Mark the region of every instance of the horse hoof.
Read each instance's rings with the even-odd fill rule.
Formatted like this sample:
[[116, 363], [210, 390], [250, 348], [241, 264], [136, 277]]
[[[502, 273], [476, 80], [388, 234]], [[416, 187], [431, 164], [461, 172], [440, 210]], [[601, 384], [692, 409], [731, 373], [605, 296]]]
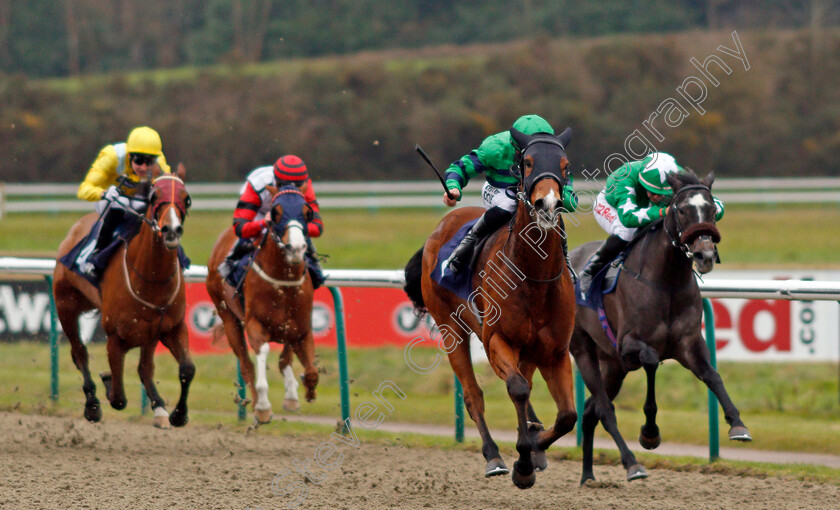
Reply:
[[307, 402], [313, 402], [316, 398], [316, 393], [313, 389], [311, 392], [307, 390], [305, 397]]
[[185, 426], [188, 422], [188, 416], [186, 412], [179, 412], [176, 408], [173, 412], [169, 418], [169, 422], [172, 426], [177, 427], [181, 427]]
[[518, 488], [523, 490], [531, 488], [535, 484], [536, 480], [536, 472], [532, 471], [529, 475], [523, 475], [517, 471], [517, 465], [519, 464], [519, 460], [514, 463], [514, 468], [511, 474], [514, 485]]
[[742, 426], [735, 426], [730, 429], [729, 434], [729, 439], [738, 441], [749, 442], [753, 440], [747, 428]]
[[283, 409], [289, 412], [299, 412], [300, 408], [300, 405], [298, 400], [289, 399], [285, 399], [283, 403]]
[[547, 469], [548, 464], [545, 452], [546, 451], [540, 450], [536, 451], [531, 451], [532, 462], [534, 466], [534, 470], [537, 472], [541, 472]]
[[630, 467], [627, 471], [627, 481], [633, 481], [639, 479], [643, 479], [649, 476], [646, 470], [643, 466], [639, 464], [635, 464]]
[[273, 416], [271, 408], [263, 410], [255, 410], [255, 418], [258, 424], [267, 424], [271, 422]]
[[96, 398], [92, 401], [88, 402], [85, 406], [84, 416], [90, 423], [95, 423], [99, 422], [102, 418], [102, 410], [99, 402]]
[[127, 404], [127, 400], [124, 398], [120, 399], [118, 399], [110, 401], [110, 406], [116, 410], [122, 410], [126, 408]]
[[595, 478], [593, 474], [584, 474], [581, 479], [580, 483], [581, 487], [585, 485], [587, 481], [590, 481], [595, 482]]
[[639, 442], [641, 446], [648, 450], [652, 450], [658, 447], [661, 443], [661, 436], [659, 435], [653, 438], [646, 437], [642, 432], [639, 436]]
[[170, 416], [164, 407], [158, 407], [154, 409], [153, 424], [155, 428], [164, 429], [170, 429], [170, 425], [169, 420]]
[[495, 476], [504, 475], [508, 474], [510, 471], [506, 466], [504, 462], [501, 458], [495, 458], [487, 462], [486, 466], [485, 477], [488, 478]]

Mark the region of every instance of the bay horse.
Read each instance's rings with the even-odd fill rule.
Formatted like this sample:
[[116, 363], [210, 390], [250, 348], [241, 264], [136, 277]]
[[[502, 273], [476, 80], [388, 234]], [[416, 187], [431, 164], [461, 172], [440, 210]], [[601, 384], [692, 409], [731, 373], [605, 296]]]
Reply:
[[[511, 128], [512, 137], [522, 149], [519, 167], [518, 206], [509, 227], [492, 234], [477, 257], [470, 299], [464, 299], [443, 288], [432, 277], [440, 247], [449, 241], [464, 223], [481, 215], [484, 209], [473, 207], [459, 208], [447, 214], [406, 267], [406, 292], [419, 313], [431, 312], [452, 367], [463, 387], [465, 405], [481, 436], [486, 477], [510, 473], [489, 431], [485, 419], [483, 393], [477, 383], [470, 356], [469, 333], [473, 330], [483, 343], [490, 363], [497, 376], [505, 382], [518, 418], [516, 449], [519, 455], [511, 474], [514, 484], [521, 489], [531, 488], [536, 480], [535, 470], [546, 469], [545, 450], [555, 441], [574, 427], [576, 420], [573, 392], [572, 363], [569, 354], [569, 343], [574, 322], [575, 300], [571, 275], [565, 260], [565, 234], [561, 215], [563, 190], [568, 181], [568, 161], [565, 148], [572, 137], [568, 128], [558, 136], [541, 133], [529, 136]], [[557, 406], [554, 424], [545, 431], [529, 401], [535, 369], [540, 371]]]
[[[641, 427], [640, 444], [648, 450], [660, 445], [661, 437], [656, 421], [655, 372], [662, 359], [675, 359], [707, 385], [720, 401], [730, 427], [729, 440], [750, 441], [751, 437], [716, 370], [711, 365], [709, 352], [701, 333], [702, 299], [692, 266], [702, 275], [712, 270], [717, 258], [716, 244], [722, 239], [715, 223], [716, 208], [711, 192], [714, 175], [711, 171], [701, 182], [691, 170], [678, 174], [666, 174], [673, 191], [673, 198], [662, 221], [649, 227], [642, 237], [636, 236], [623, 263], [615, 293], [604, 295], [604, 306], [609, 327], [615, 332], [613, 344], [594, 309], [581, 306], [577, 308], [576, 321], [571, 343], [571, 350], [591, 396], [587, 399], [582, 420], [583, 444], [583, 471], [581, 484], [594, 479], [592, 464], [594, 430], [599, 420], [618, 446], [628, 481], [648, 477], [645, 468], [638, 463], [619, 432], [612, 400], [616, 397], [628, 372], [644, 367], [648, 386], [644, 408], [646, 423]], [[579, 271], [601, 244], [597, 241], [582, 245], [570, 253], [572, 265]]]
[[[187, 395], [196, 369], [189, 355], [188, 330], [184, 321], [186, 305], [183, 270], [177, 253], [190, 198], [183, 181], [186, 171], [181, 163], [175, 175], [163, 175], [155, 179], [142, 181], [137, 196], [148, 196], [148, 207], [144, 215], [136, 213], [141, 223], [137, 234], [115, 251], [102, 274], [99, 289], [61, 263], [57, 263], [54, 272], [53, 288], [58, 318], [70, 343], [73, 361], [83, 375], [83, 389], [86, 399], [84, 417], [91, 422], [101, 421], [102, 413], [95, 386], [90, 374], [88, 352], [79, 335], [78, 317], [81, 313], [95, 308], [100, 310], [102, 325], [107, 338], [107, 349], [110, 372], [101, 374], [109, 402], [114, 409], [123, 410], [127, 404], [123, 383], [124, 358], [127, 350], [140, 347], [139, 376], [149, 398], [154, 414], [154, 425], [159, 428], [180, 427], [188, 422]], [[173, 412], [170, 416], [154, 382], [154, 352], [159, 340], [167, 347], [178, 363], [181, 394]], [[91, 213], [78, 220], [59, 247], [57, 260], [66, 254], [88, 233], [98, 217], [97, 213]]]
[[[313, 213], [301, 192], [293, 184], [281, 188], [267, 187], [272, 196], [271, 209], [267, 215], [270, 220], [268, 231], [262, 238], [241, 287], [244, 297], [244, 322], [239, 320], [230, 309], [224, 298], [224, 282], [218, 268], [237, 240], [233, 227], [225, 229], [216, 241], [208, 265], [207, 290], [223, 323], [213, 332], [217, 338], [225, 336], [239, 361], [243, 379], [250, 390], [257, 423], [269, 423], [272, 418], [272, 407], [268, 397], [266, 366], [270, 342], [285, 344], [279, 365], [286, 387], [285, 408], [297, 411], [297, 382], [290, 366], [292, 350], [305, 368], [303, 380], [306, 389], [306, 400], [312, 402], [316, 397], [316, 388], [319, 376], [315, 364], [314, 340], [311, 324], [314, 289], [304, 256], [307, 248], [305, 228]], [[254, 365], [249, 357], [245, 334], [249, 344], [255, 350], [257, 365], [255, 382]]]

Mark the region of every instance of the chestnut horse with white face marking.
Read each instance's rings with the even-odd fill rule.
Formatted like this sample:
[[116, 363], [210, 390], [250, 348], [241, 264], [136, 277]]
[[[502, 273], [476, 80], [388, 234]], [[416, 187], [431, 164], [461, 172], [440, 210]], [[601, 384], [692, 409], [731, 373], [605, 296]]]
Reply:
[[[468, 301], [443, 288], [431, 277], [439, 250], [466, 222], [483, 214], [481, 208], [460, 208], [446, 215], [421, 249], [406, 266], [406, 291], [419, 311], [429, 311], [437, 324], [452, 367], [463, 387], [466, 406], [482, 437], [482, 451], [486, 460], [485, 477], [509, 473], [485, 423], [483, 394], [477, 383], [470, 356], [469, 337], [464, 325], [477, 334], [483, 343], [492, 368], [506, 384], [518, 418], [517, 460], [514, 464], [512, 476], [515, 486], [524, 489], [534, 485], [536, 478], [535, 471], [546, 468], [545, 450], [555, 441], [574, 427], [576, 419], [569, 342], [574, 323], [575, 301], [571, 274], [566, 264], [564, 252], [565, 235], [560, 214], [564, 187], [568, 182], [568, 162], [565, 149], [572, 135], [569, 128], [558, 136], [546, 134], [525, 135], [512, 128], [511, 133], [518, 146], [523, 148], [520, 166], [519, 203], [510, 229], [503, 229], [491, 235], [477, 259], [472, 285], [475, 290]], [[557, 406], [557, 414], [552, 426], [544, 430], [529, 401], [533, 374], [539, 369]], [[535, 233], [540, 239], [535, 245]]]
[[[303, 379], [307, 402], [315, 399], [318, 374], [314, 364], [314, 341], [311, 325], [314, 289], [304, 256], [307, 248], [305, 226], [313, 214], [302, 193], [292, 185], [276, 189], [269, 186], [272, 196], [272, 206], [268, 214], [270, 221], [269, 228], [262, 240], [241, 286], [244, 297], [244, 323], [237, 318], [225, 301], [224, 282], [218, 268], [237, 240], [233, 228], [226, 229], [219, 237], [213, 249], [208, 266], [207, 289], [222, 321], [224, 334], [239, 361], [244, 381], [250, 389], [257, 423], [269, 423], [272, 417], [272, 408], [268, 396], [266, 365], [270, 342], [285, 344], [280, 364], [286, 387], [285, 407], [294, 409], [297, 404], [297, 383], [290, 367], [292, 350], [296, 354], [305, 370]], [[257, 354], [256, 380], [245, 337], [246, 331], [248, 342]]]
[[[716, 210], [711, 191], [713, 172], [701, 181], [690, 172], [666, 175], [675, 195], [662, 222], [647, 228], [646, 233], [629, 250], [614, 293], [604, 295], [604, 308], [611, 331], [615, 331], [614, 339], [609, 339], [596, 310], [579, 305], [571, 346], [572, 351], [583, 378], [592, 395], [587, 401], [582, 419], [583, 447], [583, 471], [581, 483], [594, 479], [592, 464], [594, 431], [599, 421], [613, 438], [620, 451], [628, 481], [648, 477], [645, 468], [638, 463], [619, 432], [612, 400], [616, 397], [628, 372], [644, 367], [648, 387], [644, 410], [646, 420], [639, 437], [640, 444], [647, 449], [655, 449], [661, 442], [659, 429], [655, 422], [657, 411], [655, 400], [655, 373], [662, 359], [675, 359], [706, 384], [717, 397], [724, 410], [731, 440], [750, 441], [751, 437], [716, 370], [710, 365], [710, 354], [701, 333], [702, 299], [691, 265], [702, 275], [712, 270], [717, 258], [716, 244], [721, 238], [715, 223]], [[591, 242], [571, 251], [571, 263], [580, 270], [599, 246], [600, 242]]]
[[[58, 316], [71, 347], [74, 363], [83, 375], [86, 400], [84, 415], [90, 422], [99, 422], [102, 413], [88, 365], [88, 352], [79, 335], [78, 317], [81, 313], [96, 308], [101, 312], [103, 328], [107, 336], [107, 350], [111, 373], [102, 374], [108, 400], [113, 408], [120, 410], [128, 405], [123, 386], [124, 355], [135, 346], [141, 348], [138, 372], [154, 411], [154, 423], [156, 427], [182, 426], [187, 423], [187, 394], [196, 369], [189, 356], [188, 330], [184, 321], [186, 305], [183, 270], [177, 253], [190, 198], [183, 182], [185, 168], [180, 164], [177, 175], [165, 175], [143, 183], [137, 196], [148, 194], [149, 204], [137, 234], [114, 253], [101, 277], [99, 289], [60, 263], [55, 266], [53, 288]], [[181, 393], [173, 414], [169, 415], [154, 383], [154, 351], [160, 340], [169, 349], [178, 363]], [[90, 230], [99, 215], [91, 213], [78, 220], [59, 247], [57, 260], [68, 253]]]

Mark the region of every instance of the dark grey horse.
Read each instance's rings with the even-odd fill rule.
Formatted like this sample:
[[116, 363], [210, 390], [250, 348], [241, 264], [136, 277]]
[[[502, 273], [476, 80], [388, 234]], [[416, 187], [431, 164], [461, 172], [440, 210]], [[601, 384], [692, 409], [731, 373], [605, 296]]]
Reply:
[[[646, 423], [641, 427], [640, 444], [647, 449], [657, 448], [661, 440], [656, 422], [655, 373], [661, 360], [675, 359], [706, 384], [719, 400], [730, 428], [730, 440], [751, 441], [751, 436], [726, 391], [719, 375], [710, 363], [710, 354], [701, 333], [702, 300], [692, 267], [704, 274], [712, 270], [717, 257], [716, 248], [720, 235], [715, 225], [715, 206], [711, 193], [713, 172], [701, 181], [691, 172], [666, 175], [674, 191], [672, 202], [663, 221], [632, 246], [625, 260], [615, 293], [604, 296], [604, 305], [609, 324], [615, 335], [616, 347], [608, 338], [594, 310], [578, 305], [570, 349], [591, 395], [586, 403], [582, 420], [583, 444], [583, 471], [581, 483], [594, 478], [592, 467], [593, 434], [599, 420], [617, 444], [629, 481], [648, 476], [628, 447], [619, 432], [612, 400], [616, 397], [628, 372], [642, 368], [646, 371], [648, 388], [644, 408]], [[601, 243], [592, 241], [570, 252], [572, 265], [579, 271]]]

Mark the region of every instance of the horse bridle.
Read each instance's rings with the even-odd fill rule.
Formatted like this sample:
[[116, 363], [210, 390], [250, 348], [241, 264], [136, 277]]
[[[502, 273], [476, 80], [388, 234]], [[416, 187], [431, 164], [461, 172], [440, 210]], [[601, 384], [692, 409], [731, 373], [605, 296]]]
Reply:
[[[144, 214], [140, 213], [129, 207], [124, 210], [132, 215], [137, 219], [144, 223], [148, 224], [155, 233], [160, 234], [161, 232], [157, 217], [157, 212], [164, 204], [172, 204], [181, 213], [182, 217], [186, 217], [187, 211], [191, 204], [191, 199], [188, 195], [183, 204], [173, 200], [157, 202], [152, 208], [148, 217]], [[158, 178], [155, 182], [162, 180], [174, 180], [183, 185], [183, 181], [178, 177], [170, 175], [166, 175]], [[148, 203], [148, 197], [142, 197]]]
[[669, 230], [667, 222], [663, 222], [663, 228], [671, 244], [680, 250], [690, 259], [693, 254], [689, 245], [689, 238], [696, 238], [695, 234], [702, 235], [710, 235], [715, 244], [719, 242], [721, 237], [719, 232], [713, 223], [707, 222], [702, 222], [690, 227], [690, 236], [686, 236], [686, 231], [681, 224], [677, 212], [676, 207], [680, 196], [687, 191], [696, 190], [707, 191], [711, 196], [711, 190], [708, 186], [701, 184], [690, 184], [682, 187], [675, 193], [670, 205], [668, 207], [671, 211], [677, 229], [674, 236]]
[[565, 148], [563, 144], [552, 135], [544, 134], [537, 134], [532, 137], [525, 146], [518, 154], [514, 174], [519, 179], [519, 189], [516, 195], [517, 199], [522, 202], [526, 207], [530, 216], [534, 217], [537, 215], [535, 206], [530, 202], [530, 196], [534, 186], [540, 181], [547, 178], [551, 178], [560, 185], [561, 199], [563, 191], [568, 184], [569, 180], [568, 168], [565, 177], [558, 176], [554, 171], [548, 170], [535, 175], [524, 176], [524, 165], [525, 155], [529, 148], [537, 144], [548, 144], [558, 146], [562, 150], [565, 156]]

